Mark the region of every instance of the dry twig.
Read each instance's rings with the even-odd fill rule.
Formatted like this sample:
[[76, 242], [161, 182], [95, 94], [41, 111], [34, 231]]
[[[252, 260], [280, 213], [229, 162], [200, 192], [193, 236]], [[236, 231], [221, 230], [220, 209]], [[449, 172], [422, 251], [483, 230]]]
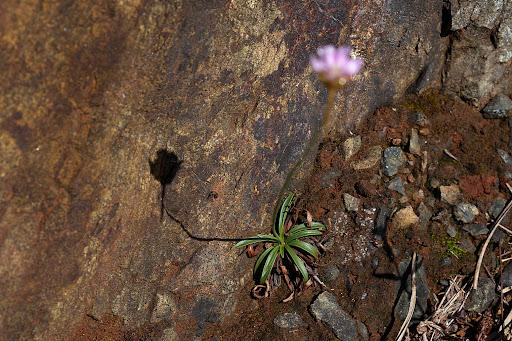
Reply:
[[[512, 197], [507, 203], [505, 207], [501, 212], [497, 219], [493, 224], [493, 227], [486, 240], [480, 252], [478, 261], [476, 266], [474, 279], [473, 284], [473, 289], [477, 290], [478, 286], [478, 281], [480, 270], [485, 252], [488, 245], [495, 231], [501, 222], [512, 206]], [[512, 194], [512, 187], [507, 183], [506, 185]]]
[[408, 326], [412, 318], [414, 311], [416, 303], [416, 290], [415, 273], [416, 253], [414, 252], [412, 257], [411, 266], [411, 294], [409, 308], [408, 313], [404, 321], [397, 337], [397, 341], [401, 341], [405, 334], [408, 330]]

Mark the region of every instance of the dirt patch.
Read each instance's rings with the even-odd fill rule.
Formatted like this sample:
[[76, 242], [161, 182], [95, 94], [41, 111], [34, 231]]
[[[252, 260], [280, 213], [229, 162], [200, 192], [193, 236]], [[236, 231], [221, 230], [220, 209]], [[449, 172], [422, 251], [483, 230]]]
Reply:
[[[467, 275], [475, 271], [477, 249], [485, 236], [472, 236], [462, 229], [464, 225], [452, 216], [453, 206], [441, 200], [440, 186], [456, 185], [460, 188], [463, 200], [476, 205], [479, 213], [472, 222], [490, 223], [486, 213], [492, 201], [501, 195], [510, 196], [503, 188], [510, 171], [496, 152], [497, 147], [510, 153], [510, 128], [505, 120], [487, 120], [474, 108], [431, 91], [419, 98], [412, 98], [392, 106], [380, 108], [367, 118], [353, 134], [361, 136], [361, 148], [352, 158], [344, 160], [343, 142], [351, 136], [333, 136], [323, 141], [318, 152], [315, 166], [305, 184], [301, 204], [311, 212], [316, 220], [331, 221], [334, 236], [331, 251], [320, 260], [323, 278], [327, 278], [329, 270], [335, 265], [340, 274], [327, 282], [327, 290], [335, 296], [340, 306], [354, 318], [366, 324], [370, 340], [394, 338], [401, 324], [394, 312], [396, 299], [399, 263], [416, 252], [422, 257], [429, 289], [429, 306], [425, 316], [432, 312], [434, 305], [434, 296], [444, 288], [443, 281], [455, 274]], [[250, 286], [246, 286], [232, 319], [216, 322], [207, 328], [204, 337], [222, 340], [247, 339], [270, 340], [331, 339], [334, 335], [314, 320], [307, 311], [312, 300], [322, 289], [318, 287], [288, 303], [278, 303], [287, 296], [285, 288], [278, 289], [271, 298], [255, 301], [249, 297]], [[389, 177], [382, 174], [380, 161], [367, 168], [354, 170], [354, 162], [367, 160], [377, 148], [384, 149], [391, 146], [401, 147], [405, 160], [395, 176]], [[279, 313], [296, 311], [308, 326], [288, 330], [275, 326], [272, 321]], [[401, 228], [393, 222], [395, 212], [405, 207], [412, 207], [406, 211], [417, 216], [416, 222]], [[483, 261], [489, 272], [496, 275], [496, 243], [492, 243]], [[467, 312], [467, 321], [472, 326], [464, 331], [466, 336], [476, 334], [478, 314]], [[344, 194], [349, 194], [356, 199], [357, 210], [347, 210]], [[402, 184], [403, 192], [395, 190], [389, 183], [394, 179]], [[411, 145], [412, 128], [418, 133], [417, 146]], [[476, 248], [468, 250], [469, 244]]]

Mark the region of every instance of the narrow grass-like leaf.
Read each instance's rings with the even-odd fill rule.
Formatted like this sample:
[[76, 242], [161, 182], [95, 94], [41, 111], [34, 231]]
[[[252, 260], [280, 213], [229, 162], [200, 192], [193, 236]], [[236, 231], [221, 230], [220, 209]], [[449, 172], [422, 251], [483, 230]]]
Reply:
[[271, 248], [272, 250], [266, 260], [262, 271], [260, 282], [260, 284], [262, 284], [266, 281], [270, 274], [276, 259], [279, 253], [279, 249], [280, 249], [279, 245], [277, 245]]
[[292, 192], [286, 199], [281, 207], [278, 223], [278, 233], [281, 239], [284, 239], [284, 223], [286, 219], [289, 210], [295, 197], [295, 192]]
[[318, 252], [316, 248], [312, 245], [306, 242], [297, 240], [292, 240], [287, 243], [289, 246], [298, 248], [310, 254], [316, 258], [318, 258]]
[[233, 245], [233, 249], [241, 247], [260, 242], [271, 242], [278, 243], [279, 239], [273, 236], [268, 235], [264, 235], [258, 234], [260, 235], [253, 236], [239, 242], [234, 246]]
[[313, 222], [312, 221], [310, 229], [311, 228], [321, 229], [325, 229], [327, 230], [326, 226], [323, 224], [319, 222]]
[[294, 240], [305, 237], [309, 236], [322, 235], [323, 233], [324, 232], [317, 230], [313, 230], [309, 229], [307, 230], [303, 230], [295, 233], [289, 236], [285, 239], [286, 244], [287, 243], [292, 240]]
[[308, 227], [304, 224], [300, 224], [293, 227], [293, 228], [288, 231], [288, 235], [292, 234], [298, 231], [308, 229]]
[[284, 258], [284, 244], [282, 244], [278, 247], [280, 248], [280, 252], [281, 258]]
[[305, 266], [303, 262], [293, 250], [290, 246], [286, 245], [285, 246], [286, 250], [292, 259], [295, 264], [296, 264], [303, 277], [305, 282], [307, 282], [309, 277]]
[[299, 231], [309, 229], [325, 229], [326, 231], [326, 227], [321, 223], [317, 222], [312, 222], [311, 227], [309, 227], [304, 224], [300, 224], [295, 226], [291, 229], [288, 231], [288, 235], [290, 235]]
[[254, 266], [254, 273], [256, 273], [259, 267], [262, 262], [271, 251], [272, 251], [273, 247], [266, 249], [265, 251], [261, 253], [256, 262]]

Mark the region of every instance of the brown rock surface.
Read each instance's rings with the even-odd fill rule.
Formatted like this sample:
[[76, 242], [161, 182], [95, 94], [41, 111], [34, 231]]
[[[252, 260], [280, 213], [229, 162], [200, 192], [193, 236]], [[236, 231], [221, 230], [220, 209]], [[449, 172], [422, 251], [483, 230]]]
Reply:
[[[332, 130], [345, 132], [378, 106], [403, 96], [407, 89], [415, 91], [439, 85], [447, 39], [440, 38], [442, 1], [366, 1], [362, 2], [230, 1], [112, 2], [103, 0], [66, 2], [5, 0], [0, 5], [0, 177], [0, 288], [0, 339], [92, 339], [101, 329], [90, 326], [106, 322], [111, 330], [104, 335], [178, 335], [184, 340], [200, 334], [206, 323], [223, 318], [235, 311], [239, 289], [249, 280], [252, 263], [231, 250], [233, 239], [268, 231], [271, 212], [283, 180], [317, 125], [327, 92], [308, 67], [308, 55], [323, 43], [350, 44], [366, 62], [365, 70], [337, 97]], [[309, 168], [305, 167], [297, 179], [303, 179]]]

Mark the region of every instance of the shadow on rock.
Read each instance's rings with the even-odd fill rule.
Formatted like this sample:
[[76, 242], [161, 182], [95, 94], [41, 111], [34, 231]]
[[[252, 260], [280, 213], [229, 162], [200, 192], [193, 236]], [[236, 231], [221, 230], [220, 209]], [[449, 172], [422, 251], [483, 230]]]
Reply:
[[148, 160], [150, 167], [150, 172], [156, 180], [160, 181], [161, 187], [161, 198], [160, 219], [164, 218], [163, 217], [164, 209], [164, 204], [165, 190], [167, 185], [171, 184], [175, 177], [183, 161], [178, 159], [180, 158], [173, 152], [170, 152], [164, 149], [158, 150], [156, 159], [154, 161]]

